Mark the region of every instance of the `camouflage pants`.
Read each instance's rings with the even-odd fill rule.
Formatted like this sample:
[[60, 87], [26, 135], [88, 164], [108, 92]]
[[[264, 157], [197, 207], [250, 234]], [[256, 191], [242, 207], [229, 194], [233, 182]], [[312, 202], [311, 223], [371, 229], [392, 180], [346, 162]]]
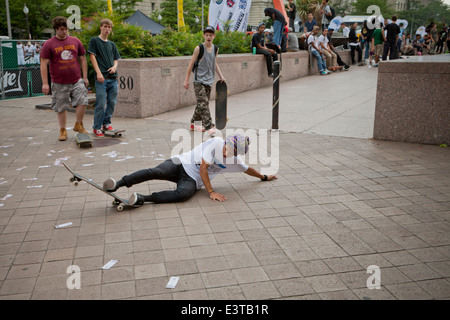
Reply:
[[191, 119], [191, 123], [194, 123], [196, 121], [202, 121], [203, 127], [207, 130], [214, 126], [211, 117], [209, 107], [209, 102], [211, 90], [211, 86], [206, 85], [199, 83], [194, 83], [194, 87], [197, 101], [197, 105], [195, 109], [194, 113]]

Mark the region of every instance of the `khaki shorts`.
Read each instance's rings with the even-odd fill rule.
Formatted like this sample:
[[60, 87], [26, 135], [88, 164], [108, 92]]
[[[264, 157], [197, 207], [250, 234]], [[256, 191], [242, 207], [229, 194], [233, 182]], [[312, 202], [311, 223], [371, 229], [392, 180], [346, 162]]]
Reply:
[[382, 44], [378, 44], [376, 45], [375, 46], [374, 55], [377, 56], [382, 56], [383, 54], [383, 49], [384, 45]]
[[75, 107], [79, 105], [88, 105], [87, 91], [84, 80], [80, 78], [79, 82], [72, 84], [64, 84], [52, 83], [51, 87], [52, 91], [52, 107], [55, 112], [62, 112], [69, 109], [71, 106]]

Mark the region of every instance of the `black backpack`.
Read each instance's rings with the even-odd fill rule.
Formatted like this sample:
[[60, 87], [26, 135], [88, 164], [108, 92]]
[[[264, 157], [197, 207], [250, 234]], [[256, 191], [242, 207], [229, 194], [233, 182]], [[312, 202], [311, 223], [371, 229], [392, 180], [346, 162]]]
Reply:
[[329, 6], [330, 7], [331, 15], [330, 17], [327, 17], [327, 20], [330, 21], [334, 19], [336, 15], [336, 13], [333, 7]]
[[[199, 47], [200, 51], [197, 59], [194, 64], [192, 71], [195, 75], [195, 79], [196, 77], [196, 71], [198, 67], [200, 61], [203, 56], [204, 52], [204, 45], [203, 43], [199, 45]], [[213, 44], [214, 52], [215, 56], [216, 55], [218, 51], [218, 47]]]

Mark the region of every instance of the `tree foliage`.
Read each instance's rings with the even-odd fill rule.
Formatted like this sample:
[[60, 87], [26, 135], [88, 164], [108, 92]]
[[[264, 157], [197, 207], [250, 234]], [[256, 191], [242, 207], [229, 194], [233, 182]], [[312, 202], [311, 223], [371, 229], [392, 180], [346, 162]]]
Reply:
[[[40, 39], [42, 31], [47, 28], [52, 28], [52, 19], [57, 16], [71, 17], [72, 13], [67, 13], [67, 8], [71, 5], [75, 5], [80, 8], [81, 18], [87, 19], [97, 12], [103, 12], [107, 11], [107, 0], [14, 0], [9, 0], [9, 7], [12, 31], [15, 38], [20, 37], [26, 37], [26, 20], [23, 10], [25, 3], [29, 10], [28, 18], [30, 31], [33, 39]], [[115, 13], [127, 15], [131, 15], [134, 11], [133, 7], [138, 0], [113, 0], [113, 9]], [[8, 35], [6, 12], [6, 5], [4, 0], [0, 1], [0, 35]]]
[[[114, 25], [113, 30], [108, 39], [115, 43], [122, 58], [160, 57], [167, 56], [181, 56], [192, 55], [195, 47], [204, 41], [201, 30], [197, 33], [183, 32], [179, 32], [169, 28], [163, 31], [163, 33], [155, 36], [139, 27], [122, 22], [124, 21], [124, 15], [104, 13], [94, 15], [89, 21], [83, 21], [81, 30], [70, 33], [74, 36], [80, 39], [87, 50], [90, 39], [100, 34], [100, 20], [103, 18], [108, 18], [112, 20]], [[250, 47], [251, 37], [242, 32], [231, 32], [217, 31], [214, 44], [219, 47], [221, 54], [238, 53], [246, 53], [250, 52]], [[89, 58], [88, 60], [90, 80], [93, 84], [94, 72]]]
[[394, 11], [393, 7], [389, 4], [387, 0], [356, 0], [355, 2], [350, 5], [353, 7], [351, 14], [356, 15], [371, 15], [376, 13], [370, 12], [372, 11], [367, 12], [368, 7], [374, 5], [379, 7], [381, 15], [385, 18], [391, 17], [395, 11]]
[[[202, 4], [202, 0], [184, 0], [183, 3], [184, 21], [187, 28], [193, 32], [197, 32], [201, 30]], [[177, 0], [166, 0], [160, 4], [161, 10], [154, 11], [151, 16], [152, 20], [159, 21], [158, 17], [161, 16], [161, 20], [160, 23], [165, 26], [176, 30], [178, 27]], [[204, 1], [204, 6], [203, 10], [204, 16], [204, 26], [207, 27], [207, 21], [209, 6], [209, 1]]]

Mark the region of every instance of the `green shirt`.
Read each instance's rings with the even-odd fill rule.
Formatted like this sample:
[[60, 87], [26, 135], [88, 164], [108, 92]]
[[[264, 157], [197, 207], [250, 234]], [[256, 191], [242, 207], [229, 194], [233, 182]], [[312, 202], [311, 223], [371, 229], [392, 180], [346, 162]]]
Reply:
[[372, 38], [373, 36], [374, 41], [374, 45], [382, 44], [384, 43], [383, 40], [382, 29], [376, 29], [373, 33]]
[[[111, 40], [104, 41], [98, 36], [90, 39], [88, 52], [94, 54], [95, 56], [100, 70], [104, 76], [112, 76], [106, 71], [113, 66], [115, 60], [119, 60], [121, 58], [119, 53], [115, 45]], [[117, 76], [117, 72], [113, 75]]]

